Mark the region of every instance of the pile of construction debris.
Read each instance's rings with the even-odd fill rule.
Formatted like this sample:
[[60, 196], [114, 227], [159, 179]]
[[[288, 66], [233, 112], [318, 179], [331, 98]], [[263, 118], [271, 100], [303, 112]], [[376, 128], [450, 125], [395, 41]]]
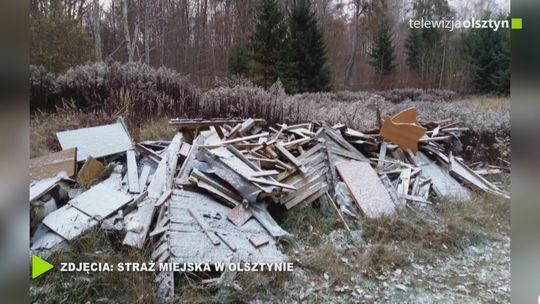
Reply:
[[[449, 121], [418, 123], [415, 109], [411, 108], [381, 120], [380, 130], [353, 130], [344, 125], [329, 126], [323, 122], [269, 126], [261, 119], [228, 119], [196, 120], [172, 119], [169, 123], [180, 131], [170, 140], [133, 142], [122, 119], [114, 124], [56, 133], [63, 150], [31, 161], [30, 197], [32, 230], [31, 250], [43, 256], [67, 246], [69, 242], [96, 226], [125, 233], [123, 245], [141, 248], [150, 245], [154, 262], [197, 263], [217, 263], [233, 259], [246, 262], [282, 262], [287, 260], [277, 243], [279, 238], [288, 235], [276, 222], [268, 210], [279, 212], [305, 207], [317, 200], [329, 205], [345, 229], [350, 230], [347, 222], [362, 216], [377, 217], [394, 213], [396, 209], [406, 206], [429, 206], [433, 197], [452, 197], [458, 200], [469, 200], [472, 188], [507, 198], [508, 194], [468, 167], [454, 154], [462, 149], [459, 136], [464, 129]], [[156, 273], [157, 292], [163, 299], [174, 296], [174, 274], [168, 271]]]

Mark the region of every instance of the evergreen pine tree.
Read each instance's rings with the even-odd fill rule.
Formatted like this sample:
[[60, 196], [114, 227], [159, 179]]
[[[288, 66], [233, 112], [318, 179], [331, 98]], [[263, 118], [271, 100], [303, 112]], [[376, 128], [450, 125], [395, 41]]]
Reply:
[[277, 79], [281, 80], [287, 89], [287, 83], [284, 78], [287, 63], [288, 49], [287, 28], [284, 22], [284, 15], [276, 0], [260, 0], [256, 6], [254, 13], [255, 25], [254, 32], [251, 37], [251, 48], [253, 52], [252, 57], [254, 61], [254, 65], [255, 81], [266, 88], [273, 84]]
[[[466, 59], [472, 67], [473, 81], [476, 88], [482, 92], [490, 92], [509, 93], [510, 89], [510, 34], [508, 29], [500, 29], [497, 31], [476, 28], [470, 30], [462, 36], [462, 43], [463, 53]], [[490, 19], [489, 15], [483, 18]], [[503, 19], [503, 16], [498, 19]]]
[[319, 25], [317, 17], [315, 12], [311, 6], [310, 0], [296, 0], [293, 5], [290, 11], [289, 23], [290, 37], [290, 60], [287, 74], [292, 80], [295, 92], [312, 92], [328, 90], [330, 79], [330, 70], [325, 66], [327, 59], [327, 51], [322, 30]]
[[418, 71], [420, 70], [421, 50], [422, 42], [421, 37], [421, 33], [419, 29], [410, 29], [405, 42], [406, 56], [407, 54], [406, 62], [408, 67], [412, 70]]
[[386, 19], [384, 17], [380, 24], [373, 47], [369, 55], [370, 58], [369, 63], [376, 71], [379, 79], [391, 72], [396, 66], [395, 59], [394, 46], [392, 45], [392, 41], [390, 27]]
[[229, 74], [234, 75], [238, 75], [246, 77], [250, 75], [250, 59], [251, 55], [248, 49], [244, 43], [238, 43], [234, 48], [229, 58], [228, 64], [228, 68]]

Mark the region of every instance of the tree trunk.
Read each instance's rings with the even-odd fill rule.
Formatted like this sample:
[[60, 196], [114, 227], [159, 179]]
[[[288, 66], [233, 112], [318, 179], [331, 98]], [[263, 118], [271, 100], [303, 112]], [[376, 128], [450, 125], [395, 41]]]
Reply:
[[133, 60], [134, 52], [134, 48], [131, 42], [130, 34], [129, 30], [128, 13], [128, 0], [122, 0], [122, 4], [123, 25], [125, 38], [127, 52], [128, 54], [128, 62], [132, 62]]
[[360, 0], [355, 0], [355, 11], [353, 25], [353, 31], [351, 39], [352, 39], [351, 46], [351, 53], [348, 60], [345, 71], [344, 84], [348, 87], [350, 87], [350, 79], [355, 62], [355, 59], [358, 47], [359, 25], [359, 20], [360, 16], [364, 11], [367, 7], [367, 3], [361, 3]]
[[99, 0], [94, 0], [93, 3], [94, 4], [93, 11], [94, 34], [95, 44], [95, 51], [96, 61], [99, 62], [103, 61], [102, 54], [102, 45], [100, 29], [100, 9]]

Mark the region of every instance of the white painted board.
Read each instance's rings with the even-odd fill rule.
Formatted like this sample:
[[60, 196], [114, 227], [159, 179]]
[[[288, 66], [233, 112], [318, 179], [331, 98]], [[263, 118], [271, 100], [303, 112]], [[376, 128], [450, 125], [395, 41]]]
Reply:
[[61, 208], [51, 213], [44, 218], [42, 222], [45, 225], [65, 239], [71, 240], [97, 224], [96, 220], [91, 218], [75, 208], [69, 205], [66, 205]]
[[59, 132], [56, 134], [62, 148], [64, 150], [77, 147], [77, 161], [83, 161], [89, 156], [97, 158], [124, 152], [133, 149], [132, 143], [130, 137], [121, 123], [113, 124], [67, 131]]
[[132, 200], [131, 196], [122, 193], [104, 184], [98, 184], [71, 200], [70, 203], [78, 209], [87, 214], [98, 219], [103, 219], [119, 209]]

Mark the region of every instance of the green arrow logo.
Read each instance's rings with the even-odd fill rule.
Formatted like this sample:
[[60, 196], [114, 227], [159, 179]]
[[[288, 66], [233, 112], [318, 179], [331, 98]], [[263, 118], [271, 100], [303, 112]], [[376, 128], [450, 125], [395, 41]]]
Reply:
[[32, 255], [32, 279], [34, 279], [46, 272], [52, 269], [55, 266], [50, 263], [35, 255]]

